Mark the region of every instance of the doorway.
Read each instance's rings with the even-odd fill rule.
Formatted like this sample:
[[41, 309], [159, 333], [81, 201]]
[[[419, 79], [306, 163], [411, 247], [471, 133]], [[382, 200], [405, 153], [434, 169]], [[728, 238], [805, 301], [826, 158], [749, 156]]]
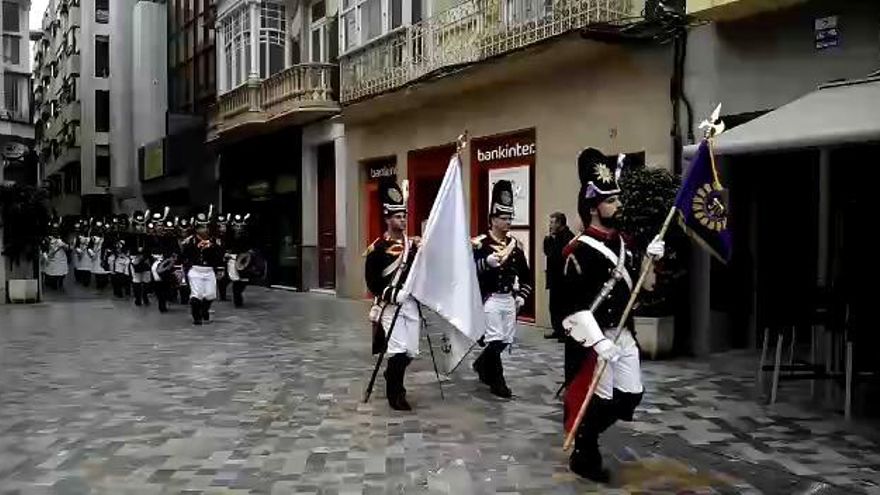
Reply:
[[318, 281], [320, 289], [336, 289], [336, 191], [335, 172], [335, 151], [333, 142], [318, 146], [317, 151], [318, 195]]

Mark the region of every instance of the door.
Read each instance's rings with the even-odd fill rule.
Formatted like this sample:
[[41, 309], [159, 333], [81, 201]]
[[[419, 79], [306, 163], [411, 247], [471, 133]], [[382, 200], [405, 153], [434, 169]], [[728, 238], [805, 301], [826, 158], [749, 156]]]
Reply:
[[442, 182], [451, 157], [456, 151], [454, 143], [441, 146], [408, 152], [408, 172], [410, 196], [408, 207], [409, 211], [408, 234], [413, 235], [424, 235], [423, 228], [427, 220]]
[[335, 289], [336, 229], [335, 160], [335, 152], [333, 142], [318, 146], [318, 158], [317, 162], [318, 174], [318, 254], [319, 258], [318, 275], [319, 287], [323, 289]]

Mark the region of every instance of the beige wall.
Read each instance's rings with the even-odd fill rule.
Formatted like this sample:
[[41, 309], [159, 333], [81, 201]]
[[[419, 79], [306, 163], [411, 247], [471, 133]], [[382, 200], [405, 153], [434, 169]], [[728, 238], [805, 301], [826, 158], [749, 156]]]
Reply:
[[[537, 145], [535, 177], [535, 239], [536, 307], [538, 324], [548, 325], [547, 296], [544, 286], [544, 261], [540, 246], [546, 227], [546, 216], [557, 210], [564, 211], [575, 224], [578, 183], [575, 161], [580, 150], [591, 145], [609, 153], [646, 150], [648, 164], [671, 168], [671, 143], [669, 136], [671, 113], [668, 93], [672, 54], [665, 48], [636, 49], [599, 44], [579, 39], [571, 39], [483, 67], [446, 77], [443, 81], [424, 84], [345, 109], [349, 175], [347, 229], [350, 242], [345, 261], [348, 268], [340, 287], [340, 294], [357, 298], [364, 294], [362, 249], [364, 241], [363, 185], [366, 179], [361, 162], [366, 159], [392, 155], [397, 156], [398, 179], [406, 178], [407, 151], [453, 142], [464, 129], [474, 138], [535, 127]], [[470, 158], [465, 156], [466, 188], [470, 181]], [[419, 103], [419, 93], [431, 92], [429, 103]], [[440, 85], [447, 85], [446, 95], [436, 94]], [[505, 79], [498, 74], [515, 74], [515, 79]], [[371, 121], [370, 115], [382, 115]]]

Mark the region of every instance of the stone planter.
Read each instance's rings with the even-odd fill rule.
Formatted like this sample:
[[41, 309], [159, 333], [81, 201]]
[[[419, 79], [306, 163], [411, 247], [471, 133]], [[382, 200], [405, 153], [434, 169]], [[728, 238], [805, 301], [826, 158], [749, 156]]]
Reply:
[[674, 316], [668, 316], [666, 317], [634, 317], [634, 323], [637, 339], [640, 345], [643, 356], [649, 359], [655, 359], [671, 353], [674, 341]]
[[8, 299], [12, 303], [35, 303], [39, 301], [38, 281], [35, 279], [13, 279], [8, 281], [7, 288]]

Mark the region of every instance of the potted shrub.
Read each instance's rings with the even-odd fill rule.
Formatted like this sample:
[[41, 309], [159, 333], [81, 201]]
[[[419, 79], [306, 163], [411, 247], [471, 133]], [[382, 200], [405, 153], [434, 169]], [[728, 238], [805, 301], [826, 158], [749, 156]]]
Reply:
[[[684, 279], [684, 264], [680, 256], [685, 239], [680, 229], [671, 226], [666, 233], [666, 256], [655, 264], [653, 276], [646, 283], [654, 290], [643, 290], [637, 306], [634, 310], [635, 330], [644, 355], [652, 359], [671, 352], [674, 340], [676, 296], [683, 293], [679, 288]], [[621, 179], [623, 209], [621, 221], [622, 230], [632, 237], [633, 244], [641, 251], [636, 254], [639, 260], [645, 255], [644, 250], [658, 232], [674, 202], [680, 183], [680, 178], [664, 169], [641, 167], [626, 169]]]
[[46, 206], [48, 197], [44, 189], [33, 186], [14, 183], [1, 183], [0, 188], [0, 251], [0, 288], [7, 288], [6, 295], [1, 300], [9, 299], [14, 302], [36, 302], [38, 295], [39, 245], [46, 235], [49, 218]]

